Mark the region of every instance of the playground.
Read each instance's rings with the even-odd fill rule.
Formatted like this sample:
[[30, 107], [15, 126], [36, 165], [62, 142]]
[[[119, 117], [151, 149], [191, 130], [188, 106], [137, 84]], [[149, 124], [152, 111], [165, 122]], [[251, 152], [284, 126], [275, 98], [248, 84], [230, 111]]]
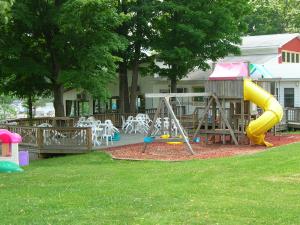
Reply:
[[[151, 148], [149, 147], [144, 153], [142, 152], [143, 144], [139, 143], [116, 147], [112, 147], [106, 150], [106, 152], [111, 155], [113, 159], [134, 160], [148, 160], [171, 161], [180, 161], [198, 159], [203, 159], [218, 158], [234, 156], [239, 155], [246, 155], [266, 151], [270, 149], [264, 146], [252, 145], [224, 145], [220, 143], [211, 143], [207, 144], [203, 143], [205, 138], [202, 138], [202, 143], [192, 143], [191, 145], [195, 153], [193, 155], [187, 152], [183, 146], [183, 144], [175, 145], [170, 145], [163, 143], [157, 143], [151, 144]], [[272, 143], [275, 147], [287, 145], [293, 143], [300, 142], [300, 134], [283, 134], [276, 136], [270, 134], [266, 138], [266, 140]]]
[[[23, 137], [21, 145], [30, 146], [37, 155], [66, 154], [75, 154], [98, 150], [115, 149], [107, 151], [116, 159], [155, 159], [178, 160], [204, 158], [242, 154], [246, 154], [264, 150], [264, 148], [298, 141], [297, 136], [290, 137], [280, 134], [281, 128], [288, 116], [279, 103], [276, 96], [272, 95], [269, 82], [259, 83], [251, 72], [256, 65], [245, 62], [217, 63], [212, 73], [205, 84], [205, 92], [193, 93], [146, 93], [145, 97], [152, 100], [152, 105], [156, 106], [152, 114], [142, 113], [127, 116], [121, 115], [117, 120], [114, 114], [114, 120], [104, 117], [100, 120], [92, 116], [88, 118], [82, 117], [76, 119], [62, 118], [63, 127], [57, 125], [59, 119], [55, 117], [55, 123], [38, 123], [34, 126], [22, 126], [19, 121], [14, 125], [3, 124], [6, 129]], [[201, 106], [195, 104], [195, 99], [201, 100]]]

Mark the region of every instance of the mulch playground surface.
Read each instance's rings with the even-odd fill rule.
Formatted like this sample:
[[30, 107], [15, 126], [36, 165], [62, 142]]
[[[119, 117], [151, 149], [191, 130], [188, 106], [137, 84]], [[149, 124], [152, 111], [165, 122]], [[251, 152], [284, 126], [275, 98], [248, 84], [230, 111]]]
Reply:
[[[251, 154], [269, 149], [271, 149], [263, 146], [249, 145], [241, 145], [237, 146], [230, 144], [223, 145], [221, 144], [206, 144], [202, 141], [199, 143], [191, 143], [193, 149], [196, 154], [192, 156], [186, 149], [186, 144], [175, 145], [171, 145], [164, 143], [153, 143], [149, 144], [145, 153], [142, 153], [143, 148], [144, 144], [142, 143], [123, 146], [117, 147], [112, 147], [108, 148], [105, 152], [109, 153], [114, 159], [133, 160], [150, 160], [173, 161], [179, 161], [197, 159], [206, 159], [213, 158], [228, 157], [236, 155], [240, 155]], [[266, 137], [266, 140], [274, 145], [274, 147], [288, 144], [298, 142], [300, 142], [300, 134], [281, 134], [283, 135], [276, 136], [270, 135]]]

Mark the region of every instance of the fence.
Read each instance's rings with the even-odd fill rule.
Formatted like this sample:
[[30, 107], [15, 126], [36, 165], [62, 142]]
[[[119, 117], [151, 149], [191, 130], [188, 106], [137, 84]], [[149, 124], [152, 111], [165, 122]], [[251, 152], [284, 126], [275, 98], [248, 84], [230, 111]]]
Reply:
[[300, 108], [285, 108], [285, 118], [287, 123], [300, 123]]
[[92, 150], [93, 146], [92, 137], [92, 133], [91, 128], [87, 127], [39, 127], [35, 127], [12, 125], [6, 125], [1, 127], [9, 130], [9, 131], [17, 133], [22, 136], [22, 141], [21, 146], [37, 148], [41, 153], [80, 153]]

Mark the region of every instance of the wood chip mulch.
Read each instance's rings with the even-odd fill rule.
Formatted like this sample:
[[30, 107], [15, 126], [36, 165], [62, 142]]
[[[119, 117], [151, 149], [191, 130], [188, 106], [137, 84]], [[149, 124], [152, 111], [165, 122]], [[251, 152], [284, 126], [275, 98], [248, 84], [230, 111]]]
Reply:
[[[180, 161], [196, 159], [206, 159], [213, 158], [228, 157], [236, 155], [240, 155], [251, 154], [269, 149], [263, 146], [249, 145], [241, 145], [237, 146], [229, 144], [224, 145], [220, 144], [206, 144], [202, 141], [199, 143], [193, 143], [191, 144], [196, 155], [191, 155], [187, 150], [185, 144], [175, 145], [171, 145], [164, 143], [153, 143], [149, 144], [145, 153], [142, 152], [144, 144], [142, 143], [123, 146], [117, 147], [111, 147], [104, 151], [108, 153], [115, 159], [134, 160], [148, 160], [171, 161]], [[289, 134], [287, 135], [281, 135], [277, 136], [269, 135], [266, 140], [276, 146], [284, 145], [297, 142], [300, 142], [300, 134]]]

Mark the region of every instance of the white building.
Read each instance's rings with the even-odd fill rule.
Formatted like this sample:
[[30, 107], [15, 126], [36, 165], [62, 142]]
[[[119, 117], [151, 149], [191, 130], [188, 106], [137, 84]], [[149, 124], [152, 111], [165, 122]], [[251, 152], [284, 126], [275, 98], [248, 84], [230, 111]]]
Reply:
[[[264, 87], [279, 99], [280, 103], [285, 107], [300, 107], [300, 89], [299, 85], [300, 79], [300, 34], [276, 34], [274, 35], [269, 35], [251, 36], [243, 37], [242, 45], [240, 46], [241, 52], [241, 56], [229, 56], [221, 60], [223, 62], [239, 62], [241, 61], [259, 65], [269, 71], [273, 78], [264, 79], [271, 82], [266, 82]], [[118, 109], [118, 81], [114, 81], [109, 88], [112, 96], [110, 100], [105, 104], [93, 99], [83, 92], [74, 90], [67, 90], [64, 95], [65, 110], [67, 116], [101, 113], [105, 111], [113, 111]], [[145, 93], [162, 93], [169, 92], [170, 88], [170, 82], [165, 78], [154, 76], [140, 77], [138, 83], [138, 94], [139, 98], [137, 104], [138, 109], [149, 109], [157, 106], [157, 100], [143, 98]], [[205, 82], [213, 70], [204, 71], [196, 69], [190, 73], [185, 78], [178, 82], [177, 88], [177, 92], [204, 92]], [[199, 105], [198, 99], [192, 99], [188, 102], [184, 102], [185, 107], [184, 112], [191, 113], [194, 107]], [[130, 74], [129, 76], [129, 85], [130, 83]]]

